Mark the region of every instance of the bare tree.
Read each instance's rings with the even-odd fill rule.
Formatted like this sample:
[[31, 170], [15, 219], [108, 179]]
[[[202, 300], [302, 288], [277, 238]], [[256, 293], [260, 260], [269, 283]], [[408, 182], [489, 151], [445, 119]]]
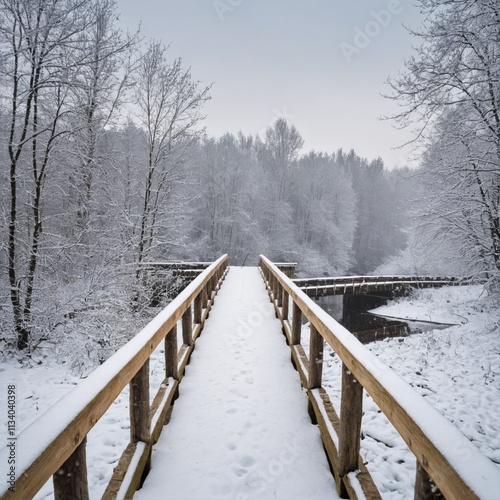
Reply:
[[356, 199], [348, 171], [336, 160], [335, 155], [311, 152], [299, 159], [292, 177], [291, 205], [293, 210], [293, 221], [294, 247], [297, 253], [294, 260], [300, 260], [302, 270], [311, 275], [321, 276], [325, 273], [344, 273], [350, 266], [354, 231], [356, 226]]
[[71, 87], [73, 106], [72, 121], [71, 152], [76, 158], [75, 164], [70, 174], [71, 199], [75, 207], [76, 213], [75, 236], [84, 252], [83, 259], [88, 265], [89, 254], [95, 256], [98, 238], [92, 237], [91, 232], [95, 230], [96, 205], [100, 202], [95, 198], [100, 191], [95, 184], [97, 171], [103, 168], [107, 153], [103, 144], [105, 136], [104, 132], [113, 122], [121, 107], [132, 84], [131, 74], [134, 68], [133, 51], [138, 41], [137, 35], [125, 37], [115, 25], [116, 17], [116, 2], [112, 0], [95, 0], [89, 6], [90, 25], [81, 38], [80, 49], [85, 57], [74, 77]]
[[264, 143], [256, 142], [258, 157], [264, 172], [263, 193], [264, 197], [263, 226], [269, 253], [273, 259], [282, 260], [292, 259], [290, 240], [292, 232], [292, 208], [290, 204], [291, 186], [293, 170], [296, 166], [300, 151], [304, 142], [297, 129], [283, 118], [279, 118], [272, 126], [267, 128]]
[[[53, 150], [66, 130], [61, 126], [66, 110], [67, 88], [64, 84], [65, 77], [71, 69], [67, 67], [68, 54], [73, 54], [72, 59], [77, 64], [77, 37], [88, 27], [84, 14], [85, 2], [54, 0], [3, 0], [0, 4], [0, 38], [4, 60], [6, 93], [2, 96], [9, 104], [9, 127], [7, 141], [9, 162], [10, 206], [8, 221], [8, 270], [12, 308], [19, 349], [27, 348], [30, 339], [32, 304], [43, 229], [43, 192]], [[29, 207], [27, 213], [21, 215], [20, 208], [23, 202]], [[22, 195], [26, 192], [27, 198], [23, 200]]]
[[143, 183], [143, 201], [137, 241], [137, 264], [143, 262], [154, 246], [160, 225], [166, 221], [159, 219], [160, 211], [171, 190], [173, 181], [178, 173], [187, 149], [200, 132], [196, 127], [202, 118], [201, 109], [203, 105], [209, 98], [209, 87], [200, 88], [199, 83], [192, 80], [190, 69], [184, 70], [180, 59], [168, 64], [165, 55], [166, 49], [160, 43], [151, 42], [141, 60], [137, 84], [137, 101], [141, 123], [145, 131], [145, 146], [147, 157], [146, 171]]
[[287, 187], [287, 183], [290, 179], [290, 171], [294, 163], [298, 158], [299, 153], [304, 143], [303, 139], [297, 130], [294, 125], [289, 125], [284, 118], [278, 118], [272, 127], [268, 127], [266, 131], [265, 142], [265, 147], [262, 157], [266, 165], [271, 176], [275, 179], [276, 195], [278, 201], [284, 200]]
[[251, 144], [251, 141], [239, 141], [232, 135], [226, 134], [217, 140], [208, 138], [198, 149], [198, 154], [192, 163], [190, 174], [193, 179], [190, 196], [192, 201], [190, 238], [193, 249], [202, 259], [211, 260], [226, 252], [235, 265], [241, 265], [246, 259], [251, 258], [252, 262], [256, 262], [258, 256], [263, 250], [257, 242], [260, 236], [259, 215], [258, 211], [260, 168], [252, 154], [251, 148], [245, 148], [244, 144]]

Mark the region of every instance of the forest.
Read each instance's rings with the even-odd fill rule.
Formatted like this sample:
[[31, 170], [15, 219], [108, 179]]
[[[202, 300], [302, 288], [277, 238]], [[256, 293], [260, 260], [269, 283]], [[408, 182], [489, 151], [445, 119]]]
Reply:
[[112, 0], [0, 0], [0, 314], [2, 355], [39, 358], [49, 348], [80, 373], [104, 361], [153, 315], [152, 286], [143, 264], [152, 261], [210, 261], [227, 252], [232, 265], [256, 265], [259, 253], [275, 261], [297, 262], [301, 276], [388, 273], [473, 275], [488, 279], [491, 287], [499, 286], [500, 266], [500, 5], [494, 0], [418, 0], [427, 21], [415, 35], [421, 43], [399, 77], [389, 80], [388, 98], [400, 103], [403, 111], [393, 118], [400, 127], [413, 127], [420, 154], [420, 168], [385, 169], [382, 158], [367, 159], [335, 147], [330, 152], [305, 151], [300, 131], [281, 117], [261, 135], [247, 136], [237, 131], [210, 138], [203, 129], [204, 105], [210, 98], [211, 85], [195, 81], [196, 68], [187, 68], [180, 57], [159, 42], [143, 40], [140, 33], [123, 33], [118, 26], [116, 3]]

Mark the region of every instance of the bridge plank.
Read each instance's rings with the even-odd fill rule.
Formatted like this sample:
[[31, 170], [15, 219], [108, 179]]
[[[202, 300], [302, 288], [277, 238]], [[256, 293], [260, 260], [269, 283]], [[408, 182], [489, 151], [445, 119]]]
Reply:
[[303, 387], [307, 388], [308, 382], [308, 358], [306, 354], [302, 345], [291, 345], [292, 362], [299, 374], [300, 379]]
[[129, 443], [121, 457], [110, 482], [101, 500], [115, 500], [116, 498], [125, 499], [132, 499], [136, 490], [140, 487], [143, 471], [149, 459], [151, 447], [143, 442], [138, 442], [134, 443]]
[[150, 413], [151, 429], [151, 438], [149, 444], [141, 443], [145, 446], [137, 446], [137, 443], [129, 443], [113, 472], [113, 475], [103, 495], [102, 500], [114, 500], [117, 498], [132, 498], [134, 493], [140, 485], [144, 470], [147, 466], [152, 447], [157, 441], [166, 422], [168, 413], [174, 402], [178, 387], [178, 381], [171, 378], [163, 381], [151, 405]]
[[[275, 497], [288, 499], [290, 491], [306, 499], [309, 491], [314, 498], [335, 498], [334, 482], [328, 476], [328, 467], [316, 429], [307, 422], [304, 396], [297, 383], [290, 365], [286, 364], [287, 348], [281, 334], [280, 323], [273, 318], [274, 314], [256, 269], [230, 269], [227, 286], [223, 288], [197, 347], [187, 375], [181, 386], [186, 385], [186, 395], [182, 395], [174, 406], [173, 415], [177, 415], [163, 433], [153, 455], [153, 468], [137, 498], [236, 498], [249, 496], [253, 498]], [[301, 443], [292, 456], [284, 446], [296, 447], [295, 443]], [[328, 495], [319, 495], [320, 488], [328, 491]], [[242, 320], [247, 321], [245, 329], [240, 328]], [[245, 463], [240, 465], [242, 457]]]

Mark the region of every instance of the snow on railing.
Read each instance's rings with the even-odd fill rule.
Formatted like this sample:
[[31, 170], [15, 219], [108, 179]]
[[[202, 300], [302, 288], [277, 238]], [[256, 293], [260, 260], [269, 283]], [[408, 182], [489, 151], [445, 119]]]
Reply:
[[379, 291], [392, 291], [401, 292], [409, 288], [433, 288], [445, 286], [456, 286], [474, 283], [471, 277], [466, 277], [461, 278], [453, 277], [425, 276], [393, 276], [354, 276], [294, 279], [293, 283], [300, 288], [310, 297], [319, 297], [335, 295], [357, 294], [372, 293]]
[[[56, 499], [79, 498], [88, 499], [88, 488], [86, 470], [86, 436], [128, 384], [130, 388], [130, 441], [117, 466], [103, 498], [114, 498], [118, 495], [131, 497], [148, 469], [153, 445], [159, 437], [168, 410], [173, 403], [185, 367], [227, 270], [228, 260], [226, 254], [214, 262], [187, 286], [182, 292], [139, 333], [69, 393], [17, 436], [17, 447], [23, 450], [16, 464], [16, 484], [1, 483], [0, 492], [1, 499], [32, 498], [53, 475], [54, 482], [54, 495]], [[161, 341], [165, 341], [165, 379], [151, 405], [149, 403], [149, 357]], [[177, 324], [180, 320], [182, 327], [183, 344], [178, 350], [177, 337]], [[9, 448], [0, 449], [0, 462], [7, 463]]]
[[[359, 454], [363, 396], [364, 388], [397, 430], [417, 459], [417, 472], [415, 490], [415, 499], [435, 498], [439, 489], [446, 498], [463, 499], [468, 498], [496, 499], [500, 490], [500, 473], [498, 467], [481, 453], [462, 433], [397, 374], [384, 364], [348, 331], [331, 317], [266, 257], [260, 256], [260, 265], [269, 293], [291, 348], [293, 361], [308, 392], [310, 412], [319, 425], [324, 445], [333, 468], [338, 490], [341, 495], [356, 497], [361, 488], [366, 498], [381, 498]], [[327, 342], [342, 361], [342, 379], [340, 417], [335, 411], [326, 392], [322, 387], [323, 341]], [[303, 314], [310, 323], [310, 343], [308, 357], [301, 345], [301, 330]], [[289, 316], [290, 304], [292, 308], [291, 322]]]

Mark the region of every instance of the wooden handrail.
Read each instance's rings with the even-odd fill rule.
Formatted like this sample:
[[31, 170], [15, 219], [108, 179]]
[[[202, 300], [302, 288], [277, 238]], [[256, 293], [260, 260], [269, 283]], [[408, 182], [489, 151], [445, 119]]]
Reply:
[[[500, 489], [500, 470], [474, 446], [465, 436], [397, 374], [384, 364], [350, 333], [304, 293], [293, 281], [288, 278], [266, 257], [260, 255], [260, 264], [271, 298], [291, 345], [294, 359], [304, 384], [308, 389], [309, 399], [317, 417], [322, 423], [322, 436], [331, 461], [336, 462], [342, 473], [340, 478], [336, 477], [339, 493], [346, 495], [345, 488], [355, 494], [350, 482], [356, 467], [352, 463], [352, 450], [349, 464], [341, 455], [350, 451], [343, 447], [342, 441], [352, 444], [353, 434], [358, 441], [356, 446], [359, 451], [359, 434], [349, 432], [347, 436], [328, 437], [334, 427], [339, 433], [349, 425], [359, 425], [361, 416], [359, 393], [355, 395], [348, 389], [353, 380], [363, 387], [397, 430], [417, 459], [419, 465], [416, 488], [429, 483], [421, 478], [427, 473], [447, 499], [467, 499], [471, 498], [494, 499]], [[337, 417], [324, 390], [318, 387], [318, 377], [317, 370], [310, 371], [315, 360], [308, 359], [300, 348], [300, 319], [293, 317], [291, 322], [284, 318], [276, 296], [284, 292], [292, 299], [294, 314], [304, 315], [310, 323], [313, 336], [318, 333], [338, 355], [343, 362], [342, 417], [352, 419], [356, 415], [355, 421], [335, 422]], [[317, 340], [314, 340], [314, 356], [320, 359]], [[416, 490], [414, 498], [423, 498], [423, 493]], [[327, 423], [325, 414], [333, 415]]]
[[[75, 462], [74, 455], [85, 456], [81, 451], [88, 433], [99, 420], [126, 386], [135, 379], [135, 384], [132, 397], [143, 402], [146, 382], [143, 377], [150, 377], [146, 368], [151, 354], [165, 337], [170, 344], [169, 332], [175, 333], [177, 324], [188, 310], [192, 310], [191, 304], [205, 294], [209, 286], [210, 300], [203, 300], [203, 308], [194, 319], [195, 326], [185, 316], [183, 322], [190, 330], [182, 338], [194, 340], [200, 332], [213, 300], [213, 296], [224, 277], [228, 263], [226, 254], [213, 263], [182, 292], [140, 332], [87, 378], [17, 436], [16, 446], [21, 451], [16, 464], [16, 482], [14, 487], [9, 489], [3, 480], [0, 489], [1, 498], [32, 498], [54, 474]], [[152, 444], [150, 436], [160, 434], [152, 427], [157, 425], [158, 415], [165, 416], [165, 402], [171, 402], [173, 397], [164, 397], [165, 386], [171, 383], [175, 389], [178, 383], [178, 366], [167, 368], [170, 372], [159, 392], [163, 390], [162, 401], [154, 402], [151, 409], [158, 407], [160, 412], [144, 420], [144, 414], [150, 413], [142, 408], [131, 419], [139, 420], [131, 424], [131, 450], [141, 449], [147, 460]], [[64, 491], [55, 491], [55, 498], [85, 497], [85, 491], [79, 493]], [[175, 355], [182, 372], [187, 360], [184, 352], [181, 360], [181, 350]], [[6, 464], [8, 450], [5, 446], [0, 452], [0, 462]], [[72, 478], [75, 471], [64, 471]], [[183, 346], [185, 351], [192, 350], [192, 346]], [[137, 447], [137, 441], [144, 442], [144, 446]], [[67, 481], [62, 487], [67, 488]]]
[[337, 284], [365, 283], [390, 282], [394, 283], [401, 282], [417, 282], [421, 281], [426, 282], [436, 282], [465, 283], [473, 282], [474, 278], [468, 277], [421, 276], [409, 275], [388, 275], [370, 276], [354, 275], [352, 276], [331, 277], [309, 278], [299, 278], [291, 280], [300, 288], [311, 286], [333, 286]]
[[362, 294], [393, 291], [400, 293], [411, 288], [433, 288], [445, 286], [458, 286], [472, 283], [471, 278], [441, 277], [432, 276], [428, 277], [416, 276], [349, 276], [351, 277], [294, 279], [293, 282], [309, 296], [315, 298], [336, 295]]

